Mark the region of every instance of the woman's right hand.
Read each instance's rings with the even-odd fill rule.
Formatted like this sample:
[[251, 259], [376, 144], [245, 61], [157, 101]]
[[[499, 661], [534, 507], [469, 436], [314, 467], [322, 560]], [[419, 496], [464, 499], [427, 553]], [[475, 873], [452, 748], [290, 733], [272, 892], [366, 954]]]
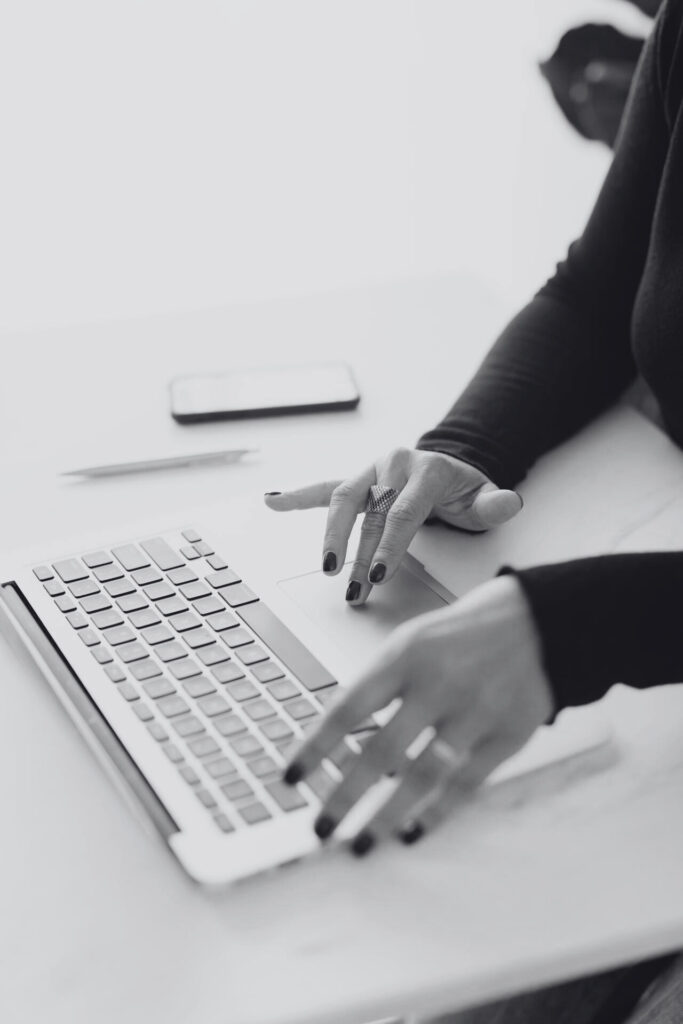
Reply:
[[[458, 459], [442, 453], [403, 448], [397, 448], [379, 459], [358, 476], [342, 481], [323, 482], [289, 492], [272, 492], [265, 495], [266, 504], [276, 512], [330, 506], [323, 546], [323, 569], [327, 575], [337, 575], [344, 566], [349, 538], [357, 516], [365, 512], [358, 549], [351, 571], [346, 598], [352, 604], [365, 603], [373, 585], [387, 583], [396, 572], [417, 530], [431, 516], [468, 531], [480, 532], [505, 523], [521, 510], [522, 498], [515, 491], [498, 489], [481, 471]], [[370, 487], [376, 484], [394, 489], [400, 493], [388, 514], [365, 511]]]

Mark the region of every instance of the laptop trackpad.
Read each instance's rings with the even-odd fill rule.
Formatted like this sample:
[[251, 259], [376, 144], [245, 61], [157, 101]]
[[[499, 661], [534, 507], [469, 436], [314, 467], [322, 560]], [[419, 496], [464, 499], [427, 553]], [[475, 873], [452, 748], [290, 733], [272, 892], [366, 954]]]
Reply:
[[336, 577], [327, 577], [320, 571], [280, 581], [279, 586], [298, 607], [321, 629], [340, 652], [351, 674], [363, 668], [378, 645], [396, 626], [415, 616], [441, 608], [454, 600], [453, 596], [426, 572], [416, 560], [409, 555], [391, 582], [381, 587], [374, 588], [365, 606], [353, 607], [346, 603], [345, 596], [351, 563]]

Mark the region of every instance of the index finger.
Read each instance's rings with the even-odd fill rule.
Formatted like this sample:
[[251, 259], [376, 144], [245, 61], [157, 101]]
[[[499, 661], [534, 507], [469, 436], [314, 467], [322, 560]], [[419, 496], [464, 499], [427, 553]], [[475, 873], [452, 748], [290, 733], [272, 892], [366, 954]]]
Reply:
[[342, 481], [336, 481], [322, 482], [285, 492], [269, 492], [264, 495], [264, 499], [268, 507], [276, 511], [285, 511], [325, 507], [329, 505], [332, 494]]

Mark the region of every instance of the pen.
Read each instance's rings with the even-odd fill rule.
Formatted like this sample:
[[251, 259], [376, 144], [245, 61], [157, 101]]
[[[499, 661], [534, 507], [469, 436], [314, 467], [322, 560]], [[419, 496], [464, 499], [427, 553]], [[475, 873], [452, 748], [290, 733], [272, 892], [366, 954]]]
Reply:
[[175, 468], [224, 463], [229, 464], [237, 461], [244, 455], [254, 452], [254, 449], [237, 449], [184, 455], [157, 459], [136, 461], [89, 467], [62, 472], [60, 476], [69, 477], [73, 476], [96, 477], [111, 476]]

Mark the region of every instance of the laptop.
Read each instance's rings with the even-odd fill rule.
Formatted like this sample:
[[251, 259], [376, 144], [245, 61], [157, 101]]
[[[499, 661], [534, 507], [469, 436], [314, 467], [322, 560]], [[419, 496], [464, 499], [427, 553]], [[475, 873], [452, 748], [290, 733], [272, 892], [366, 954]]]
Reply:
[[[311, 776], [295, 788], [282, 784], [282, 767], [392, 628], [412, 616], [441, 607], [457, 597], [409, 554], [393, 583], [375, 590], [366, 608], [350, 608], [344, 600], [347, 572], [330, 581], [318, 570], [324, 513], [315, 512], [284, 516], [268, 511], [259, 499], [238, 501], [174, 525], [100, 532], [95, 541], [53, 548], [0, 576], [0, 609], [6, 630], [29, 654], [101, 760], [193, 880], [208, 886], [219, 886], [297, 860], [320, 848], [311, 826], [322, 802], [380, 724], [368, 719]], [[500, 779], [603, 747], [605, 727], [594, 721], [591, 728], [542, 730], [522, 757], [502, 767]]]

